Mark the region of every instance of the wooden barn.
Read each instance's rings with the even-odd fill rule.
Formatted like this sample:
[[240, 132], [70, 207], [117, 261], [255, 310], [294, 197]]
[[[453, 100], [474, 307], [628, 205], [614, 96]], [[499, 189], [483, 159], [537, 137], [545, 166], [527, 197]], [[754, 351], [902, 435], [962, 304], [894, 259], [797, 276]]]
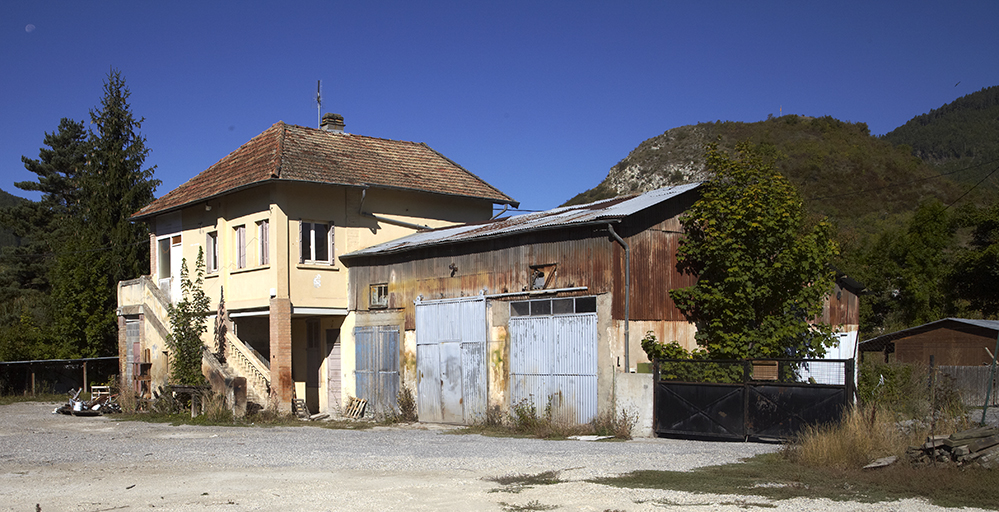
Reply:
[[995, 350], [997, 337], [999, 333], [999, 320], [978, 320], [955, 318], [946, 318], [937, 321], [880, 336], [861, 342], [859, 347], [864, 360], [873, 357], [886, 362], [916, 363], [929, 364], [932, 355], [936, 366], [978, 366], [990, 364], [992, 360], [991, 352]]

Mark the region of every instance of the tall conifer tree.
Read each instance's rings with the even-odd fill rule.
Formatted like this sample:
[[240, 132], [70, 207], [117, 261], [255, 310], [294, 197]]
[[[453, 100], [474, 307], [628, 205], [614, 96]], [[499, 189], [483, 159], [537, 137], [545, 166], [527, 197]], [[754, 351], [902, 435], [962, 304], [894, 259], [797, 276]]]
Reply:
[[148, 230], [144, 224], [130, 222], [128, 217], [153, 200], [158, 180], [153, 179], [153, 168], [142, 169], [149, 151], [145, 146], [145, 137], [138, 133], [144, 118], [136, 119], [131, 112], [128, 100], [130, 93], [119, 71], [112, 69], [104, 86], [104, 96], [98, 109], [91, 110], [91, 128], [87, 161], [79, 178], [80, 197], [79, 214], [74, 217], [77, 236], [67, 242], [59, 254], [54, 294], [59, 306], [59, 328], [63, 335], [81, 342], [80, 351], [83, 356], [104, 356], [117, 354], [116, 286], [118, 281], [132, 279], [147, 271], [149, 263]]

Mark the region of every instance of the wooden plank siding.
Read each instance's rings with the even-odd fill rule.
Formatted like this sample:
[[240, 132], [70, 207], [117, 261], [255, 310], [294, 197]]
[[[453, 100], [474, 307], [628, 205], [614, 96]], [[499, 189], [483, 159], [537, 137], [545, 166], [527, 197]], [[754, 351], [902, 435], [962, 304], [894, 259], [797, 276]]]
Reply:
[[993, 330], [966, 325], [959, 326], [955, 322], [953, 327], [941, 327], [923, 332], [918, 332], [895, 340], [895, 360], [899, 362], [928, 364], [930, 355], [934, 355], [934, 364], [941, 366], [974, 366], [990, 364], [991, 360], [988, 351], [994, 351], [996, 343], [996, 334]]

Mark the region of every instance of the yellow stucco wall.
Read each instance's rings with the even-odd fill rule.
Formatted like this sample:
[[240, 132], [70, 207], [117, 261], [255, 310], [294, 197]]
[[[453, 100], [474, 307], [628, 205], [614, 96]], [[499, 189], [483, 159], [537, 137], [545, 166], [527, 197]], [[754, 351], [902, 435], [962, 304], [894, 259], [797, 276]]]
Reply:
[[[213, 198], [151, 220], [151, 227], [155, 235], [151, 238], [152, 276], [158, 276], [158, 241], [180, 235], [182, 247], [181, 252], [192, 273], [199, 249], [207, 250], [206, 241], [209, 233], [215, 233], [218, 247], [218, 269], [204, 277], [204, 285], [214, 312], [224, 292], [227, 311], [255, 311], [265, 315], [272, 297], [290, 298], [293, 308], [292, 331], [292, 373], [298, 393], [311, 393], [305, 386], [308, 364], [305, 323], [309, 314], [320, 315], [322, 337], [318, 398], [318, 410], [329, 411], [327, 356], [331, 347], [325, 346], [326, 329], [341, 328], [341, 399], [355, 395], [353, 326], [353, 315], [344, 316], [348, 307], [347, 270], [337, 258], [341, 255], [411, 234], [416, 231], [410, 224], [437, 227], [489, 219], [493, 206], [487, 201], [401, 190], [373, 189], [301, 183], [273, 182]], [[300, 263], [300, 229], [302, 222], [333, 223], [333, 264]], [[266, 220], [269, 226], [268, 263], [262, 263], [258, 223]], [[238, 267], [237, 229], [240, 225], [245, 227], [245, 268]], [[214, 318], [209, 318], [205, 342], [211, 343]], [[400, 339], [404, 350], [414, 351], [413, 340]], [[300, 314], [304, 307], [313, 313]], [[410, 384], [408, 372], [403, 382]], [[383, 218], [372, 218], [369, 213]]]

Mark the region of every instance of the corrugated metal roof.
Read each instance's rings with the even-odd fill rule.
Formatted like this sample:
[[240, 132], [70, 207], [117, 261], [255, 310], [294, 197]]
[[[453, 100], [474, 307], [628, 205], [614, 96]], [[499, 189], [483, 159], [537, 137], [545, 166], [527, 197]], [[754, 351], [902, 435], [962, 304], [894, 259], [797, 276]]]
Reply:
[[860, 342], [861, 350], [870, 351], [882, 350], [886, 344], [920, 331], [926, 331], [935, 326], [947, 322], [955, 322], [991, 330], [995, 331], [999, 334], [999, 321], [995, 320], [964, 319], [962, 318], [946, 318], [918, 326], [886, 334]]
[[427, 246], [451, 244], [509, 236], [514, 234], [573, 226], [619, 221], [623, 218], [664, 202], [699, 187], [700, 182], [670, 187], [665, 187], [642, 194], [614, 198], [587, 204], [563, 207], [545, 211], [514, 216], [478, 224], [468, 224], [420, 232], [388, 242], [340, 256], [340, 260], [364, 256], [390, 254]]

